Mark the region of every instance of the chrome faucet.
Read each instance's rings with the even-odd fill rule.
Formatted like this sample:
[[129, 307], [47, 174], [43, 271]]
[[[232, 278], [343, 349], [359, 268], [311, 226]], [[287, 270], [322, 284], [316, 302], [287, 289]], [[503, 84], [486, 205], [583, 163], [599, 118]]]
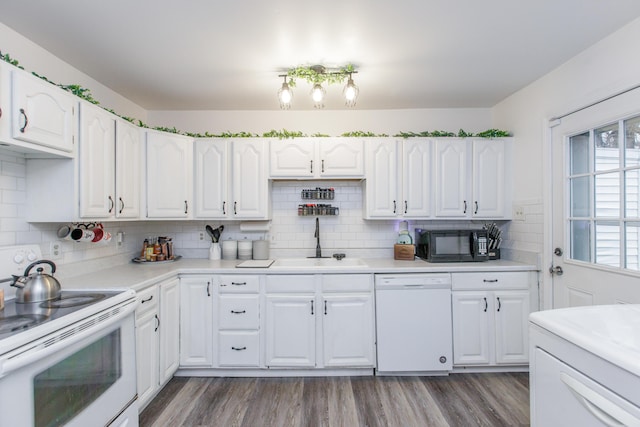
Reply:
[[319, 222], [319, 218], [316, 218], [316, 225], [314, 237], [317, 239], [316, 252], [316, 258], [322, 258], [321, 251], [320, 241]]

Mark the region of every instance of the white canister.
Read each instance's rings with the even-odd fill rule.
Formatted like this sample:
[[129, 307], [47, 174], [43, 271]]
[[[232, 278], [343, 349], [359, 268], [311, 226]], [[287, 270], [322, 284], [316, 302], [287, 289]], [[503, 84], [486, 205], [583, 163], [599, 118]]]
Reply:
[[220, 243], [216, 242], [212, 243], [209, 249], [209, 259], [212, 260], [220, 260], [221, 258], [221, 250]]
[[238, 246], [237, 241], [233, 240], [226, 240], [222, 242], [222, 258], [225, 259], [237, 259], [237, 254]]
[[252, 259], [252, 254], [253, 242], [250, 240], [240, 240], [242, 241], [238, 241], [238, 258], [243, 260], [247, 260]]
[[253, 242], [253, 259], [260, 260], [264, 260], [269, 259], [269, 240], [257, 240]]

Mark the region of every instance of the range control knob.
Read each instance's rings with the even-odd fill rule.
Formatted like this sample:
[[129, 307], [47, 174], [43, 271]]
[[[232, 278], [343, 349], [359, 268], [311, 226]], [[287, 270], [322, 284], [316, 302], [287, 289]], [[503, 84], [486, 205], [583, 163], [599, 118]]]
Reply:
[[447, 358], [445, 356], [441, 356], [439, 359], [439, 362], [443, 364], [447, 362]]
[[37, 254], [33, 251], [29, 251], [28, 255], [27, 253], [27, 258], [29, 262], [32, 262], [37, 260]]
[[25, 259], [24, 252], [20, 251], [16, 253], [13, 258], [14, 263], [19, 264], [23, 263]]

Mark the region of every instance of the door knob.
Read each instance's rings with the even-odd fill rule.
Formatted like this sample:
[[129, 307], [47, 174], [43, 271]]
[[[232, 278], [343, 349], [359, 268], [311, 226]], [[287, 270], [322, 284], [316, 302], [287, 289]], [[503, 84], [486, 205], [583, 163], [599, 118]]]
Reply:
[[554, 267], [553, 266], [549, 268], [549, 272], [553, 275], [562, 276], [563, 274], [563, 270], [561, 266], [558, 266]]
[[554, 254], [557, 256], [562, 256], [563, 254], [563, 250], [561, 248], [557, 247], [556, 249], [555, 247]]

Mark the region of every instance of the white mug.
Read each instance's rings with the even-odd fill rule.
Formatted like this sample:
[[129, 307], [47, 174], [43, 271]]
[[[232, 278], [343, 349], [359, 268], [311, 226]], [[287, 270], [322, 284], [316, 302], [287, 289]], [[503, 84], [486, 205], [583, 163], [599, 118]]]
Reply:
[[94, 238], [95, 237], [95, 233], [91, 230], [78, 228], [76, 228], [71, 231], [71, 236], [72, 240], [77, 241], [91, 242]]

